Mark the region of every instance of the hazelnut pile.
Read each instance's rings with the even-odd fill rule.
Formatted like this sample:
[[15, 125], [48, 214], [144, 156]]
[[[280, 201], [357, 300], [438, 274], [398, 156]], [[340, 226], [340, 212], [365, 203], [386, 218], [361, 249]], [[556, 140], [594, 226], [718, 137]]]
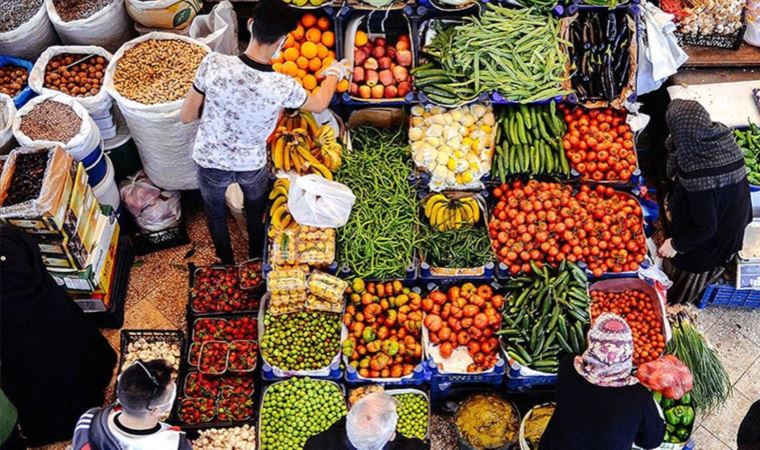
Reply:
[[28, 71], [22, 67], [11, 65], [0, 67], [0, 93], [2, 93], [13, 97], [19, 93], [26, 85], [28, 77]]
[[20, 126], [20, 131], [32, 140], [41, 140], [67, 143], [80, 131], [82, 124], [82, 120], [70, 106], [53, 100], [46, 100], [36, 105], [28, 114], [22, 118]]
[[94, 56], [71, 67], [66, 67], [87, 56], [82, 54], [71, 54], [65, 53], [53, 57], [48, 63], [45, 72], [44, 87], [77, 97], [88, 97], [97, 95], [100, 91], [105, 70], [108, 63], [102, 56]]

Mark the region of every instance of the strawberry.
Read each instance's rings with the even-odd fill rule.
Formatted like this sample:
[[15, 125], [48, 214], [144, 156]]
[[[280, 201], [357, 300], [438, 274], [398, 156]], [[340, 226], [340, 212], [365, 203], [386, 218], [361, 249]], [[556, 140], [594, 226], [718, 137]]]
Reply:
[[220, 391], [221, 380], [196, 372], [192, 372], [187, 375], [184, 390], [185, 394], [189, 397], [197, 397], [216, 398]]
[[219, 399], [217, 406], [217, 417], [219, 421], [240, 421], [249, 419], [253, 414], [253, 401], [250, 397], [240, 396], [232, 396]]
[[251, 311], [258, 308], [260, 301], [260, 296], [255, 293], [244, 290], [240, 285], [240, 275], [237, 267], [231, 266], [225, 268], [211, 267], [201, 268], [196, 271], [193, 285], [190, 292], [192, 310], [197, 313], [224, 312]]
[[200, 351], [200, 358], [198, 366], [200, 372], [204, 374], [215, 375], [223, 374], [227, 369], [227, 363], [230, 344], [223, 341], [210, 341], [203, 344]]
[[231, 371], [246, 372], [254, 370], [257, 362], [258, 346], [256, 342], [248, 340], [248, 341], [239, 340], [237, 341], [233, 341], [230, 345], [230, 349], [228, 365], [228, 369]]
[[253, 376], [247, 375], [225, 375], [219, 379], [221, 393], [222, 397], [235, 396], [251, 396], [253, 393], [255, 388]]
[[196, 424], [204, 422], [210, 422], [216, 414], [215, 400], [210, 398], [186, 398], [181, 400], [178, 416], [180, 421], [187, 424]]

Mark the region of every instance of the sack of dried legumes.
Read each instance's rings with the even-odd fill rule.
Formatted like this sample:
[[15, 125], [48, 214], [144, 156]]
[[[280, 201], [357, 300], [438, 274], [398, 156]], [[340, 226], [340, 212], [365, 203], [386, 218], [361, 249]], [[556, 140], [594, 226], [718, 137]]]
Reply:
[[115, 51], [125, 42], [133, 38], [135, 34], [132, 21], [127, 14], [123, 0], [45, 0], [45, 6], [51, 21], [62, 42], [67, 44], [93, 45], [102, 47], [111, 52]]
[[192, 84], [198, 67], [203, 58], [210, 50], [208, 46], [190, 38], [170, 33], [154, 32], [137, 38], [127, 43], [119, 49], [111, 60], [106, 71], [105, 88], [116, 102], [125, 119], [131, 135], [138, 149], [146, 174], [158, 186], [167, 190], [185, 190], [197, 188], [196, 167], [191, 157], [198, 123], [182, 124], [179, 115], [183, 101]]
[[41, 95], [31, 100], [17, 112], [13, 126], [13, 134], [20, 145], [30, 147], [53, 147], [59, 144], [78, 161], [82, 160], [100, 145], [101, 141], [100, 131], [85, 109], [79, 102], [68, 96], [59, 93], [54, 95]]
[[10, 96], [4, 94], [0, 94], [0, 155], [6, 155], [16, 144], [13, 135], [12, 127], [16, 112], [16, 109], [13, 100]]
[[[39, 94], [56, 94], [61, 93], [74, 98], [85, 107], [92, 118], [99, 118], [109, 115], [113, 102], [110, 96], [102, 86], [106, 68], [113, 55], [101, 47], [93, 46], [52, 46], [40, 55], [33, 68], [29, 77], [29, 86]], [[89, 56], [88, 60], [80, 61]]]
[[164, 29], [183, 29], [190, 25], [193, 19], [202, 8], [203, 5], [201, 0], [126, 0], [126, 10], [130, 17], [137, 23], [144, 27]]
[[49, 46], [58, 43], [58, 37], [43, 5], [43, 0], [4, 0], [0, 9], [0, 55], [7, 55], [32, 60], [36, 59], [42, 51]]

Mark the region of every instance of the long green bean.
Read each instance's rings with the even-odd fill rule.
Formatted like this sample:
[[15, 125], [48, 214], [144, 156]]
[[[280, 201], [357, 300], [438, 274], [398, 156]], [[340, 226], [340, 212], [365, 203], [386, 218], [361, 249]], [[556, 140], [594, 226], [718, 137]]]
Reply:
[[490, 239], [487, 231], [481, 222], [481, 226], [466, 226], [456, 229], [441, 231], [424, 224], [421, 228], [421, 242], [420, 247], [425, 261], [432, 267], [457, 268], [469, 268], [480, 267], [494, 260], [495, 256], [491, 247]]

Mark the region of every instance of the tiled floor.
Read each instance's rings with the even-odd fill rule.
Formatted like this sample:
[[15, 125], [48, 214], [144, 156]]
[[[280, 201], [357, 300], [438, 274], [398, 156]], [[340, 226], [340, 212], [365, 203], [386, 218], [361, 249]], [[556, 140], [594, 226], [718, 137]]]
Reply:
[[[725, 407], [706, 417], [697, 418], [699, 425], [695, 432], [698, 450], [724, 450], [737, 448], [735, 442], [738, 425], [751, 404], [760, 398], [760, 311], [734, 310], [715, 308], [700, 312], [697, 319], [700, 328], [717, 349], [734, 383], [734, 394]], [[214, 263], [215, 256], [201, 210], [189, 212], [189, 232], [192, 244], [136, 258], [137, 262], [131, 273], [127, 298], [124, 328], [184, 329], [188, 278], [187, 265], [190, 261], [200, 265]], [[244, 256], [245, 242], [231, 219], [229, 223], [238, 260], [242, 260]], [[120, 334], [119, 330], [102, 330], [104, 335], [118, 352]], [[45, 450], [57, 450], [66, 448], [67, 442], [46, 447]]]

